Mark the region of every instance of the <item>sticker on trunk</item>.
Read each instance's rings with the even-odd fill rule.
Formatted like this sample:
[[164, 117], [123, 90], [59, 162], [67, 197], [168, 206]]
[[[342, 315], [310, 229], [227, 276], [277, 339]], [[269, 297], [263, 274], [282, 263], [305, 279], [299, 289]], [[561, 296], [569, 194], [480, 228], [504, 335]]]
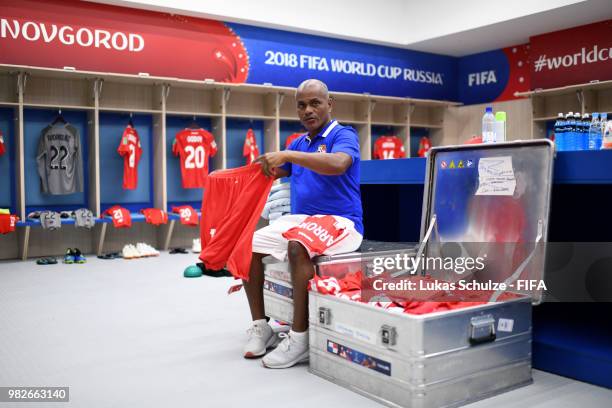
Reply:
[[331, 353], [348, 361], [378, 372], [391, 377], [391, 363], [384, 361], [348, 347], [327, 339], [327, 352]]

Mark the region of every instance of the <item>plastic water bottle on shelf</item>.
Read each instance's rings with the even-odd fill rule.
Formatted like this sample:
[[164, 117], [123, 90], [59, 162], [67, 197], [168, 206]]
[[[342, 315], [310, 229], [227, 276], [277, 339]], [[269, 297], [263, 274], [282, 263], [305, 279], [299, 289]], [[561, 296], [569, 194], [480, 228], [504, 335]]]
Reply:
[[[610, 123], [607, 119], [607, 113], [601, 113], [600, 118], [600, 130], [598, 133], [597, 138], [595, 142], [595, 149], [598, 150], [603, 148], [602, 145], [606, 130], [610, 128]], [[612, 147], [608, 147], [606, 148], [610, 148]]]
[[603, 122], [605, 121], [601, 120], [604, 124], [603, 128], [602, 141], [601, 149], [612, 149], [612, 120]]
[[588, 150], [596, 150], [596, 140], [600, 134], [601, 128], [599, 120], [599, 113], [593, 111], [592, 115], [592, 119], [589, 126], [588, 135]]
[[576, 124], [573, 141], [573, 150], [575, 151], [580, 150], [581, 144], [580, 139], [581, 141], [582, 122], [580, 113], [576, 112], [574, 114], [574, 119], [576, 123]]
[[482, 139], [483, 143], [496, 143], [495, 126], [495, 121], [496, 123], [495, 117], [493, 113], [492, 107], [487, 107], [482, 119]]
[[580, 140], [580, 150], [588, 150], [588, 141], [590, 122], [591, 124], [590, 116], [588, 113], [584, 113], [582, 117]]
[[556, 121], [554, 125], [554, 136], [555, 144], [557, 151], [562, 151], [566, 150], [565, 141], [565, 124], [566, 122], [563, 113], [559, 113]]
[[576, 125], [574, 116], [573, 112], [569, 112], [565, 117], [566, 121], [566, 125], [564, 134], [565, 142], [564, 140], [565, 147], [564, 151], [569, 151], [573, 150], [573, 144], [574, 136]]

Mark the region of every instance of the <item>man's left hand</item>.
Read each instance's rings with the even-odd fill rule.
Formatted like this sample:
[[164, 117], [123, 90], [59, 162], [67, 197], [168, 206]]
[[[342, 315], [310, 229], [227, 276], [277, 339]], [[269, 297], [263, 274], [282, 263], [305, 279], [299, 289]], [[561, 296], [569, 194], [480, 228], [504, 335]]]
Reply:
[[262, 155], [255, 159], [255, 162], [261, 162], [263, 171], [268, 177], [275, 176], [273, 169], [279, 167], [283, 165], [287, 162], [287, 151], [282, 151], [280, 152], [272, 152], [266, 153]]

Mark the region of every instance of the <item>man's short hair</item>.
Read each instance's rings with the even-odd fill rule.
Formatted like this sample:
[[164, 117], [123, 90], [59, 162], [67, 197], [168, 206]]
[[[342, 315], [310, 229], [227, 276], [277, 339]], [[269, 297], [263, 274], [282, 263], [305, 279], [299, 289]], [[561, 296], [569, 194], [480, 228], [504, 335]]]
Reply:
[[296, 94], [303, 91], [306, 87], [315, 86], [316, 86], [320, 88], [324, 96], [327, 98], [329, 97], [329, 93], [327, 85], [323, 82], [319, 80], [315, 79], [307, 79], [300, 84], [297, 89]]

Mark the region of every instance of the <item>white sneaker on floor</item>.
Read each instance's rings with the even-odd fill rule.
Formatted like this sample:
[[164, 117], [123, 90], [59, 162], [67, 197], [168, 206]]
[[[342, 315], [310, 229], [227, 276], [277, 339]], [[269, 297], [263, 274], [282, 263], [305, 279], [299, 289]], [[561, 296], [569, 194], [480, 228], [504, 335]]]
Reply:
[[306, 336], [304, 340], [298, 340], [292, 330], [288, 333], [280, 333], [279, 337], [283, 338], [277, 348], [266, 355], [265, 356], [262, 361], [264, 367], [276, 369], [291, 367], [299, 363], [308, 361], [309, 355], [309, 347], [307, 333], [305, 333]]
[[262, 319], [253, 322], [252, 326], [246, 331], [249, 336], [247, 343], [244, 348], [244, 358], [255, 358], [263, 356], [268, 348], [274, 346], [278, 343], [279, 339], [277, 335], [266, 321]]
[[196, 253], [200, 253], [201, 251], [201, 242], [199, 238], [197, 239], [193, 239], [192, 252]]
[[122, 251], [122, 255], [124, 259], [133, 259], [138, 257], [138, 255], [134, 246], [130, 244], [128, 244], [123, 247]]

